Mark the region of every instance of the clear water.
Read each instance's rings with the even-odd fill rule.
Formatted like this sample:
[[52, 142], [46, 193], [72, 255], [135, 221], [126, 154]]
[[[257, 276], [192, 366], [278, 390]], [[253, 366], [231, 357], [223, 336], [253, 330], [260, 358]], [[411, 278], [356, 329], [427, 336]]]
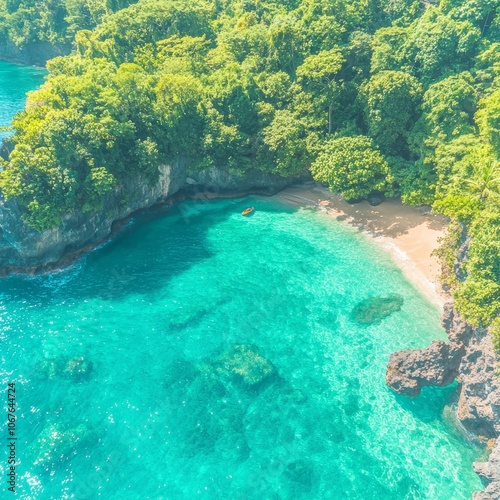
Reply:
[[[9, 126], [14, 115], [23, 109], [26, 101], [26, 93], [35, 89], [43, 83], [43, 79], [46, 73], [44, 69], [28, 66], [21, 66], [2, 61], [0, 61], [0, 127]], [[5, 132], [0, 131], [0, 140], [9, 135], [9, 132]]]
[[[394, 394], [383, 383], [388, 356], [397, 349], [425, 347], [434, 338], [443, 338], [438, 311], [411, 286], [385, 254], [352, 229], [316, 211], [288, 208], [271, 199], [255, 197], [244, 199], [184, 202], [164, 213], [140, 217], [111, 242], [93, 252], [68, 270], [40, 277], [11, 277], [0, 282], [1, 377], [4, 388], [9, 380], [17, 380], [19, 498], [188, 499], [192, 498], [241, 499], [467, 499], [482, 485], [470, 466], [480, 452], [453, 428], [451, 408], [453, 389], [427, 389], [414, 401]], [[250, 386], [220, 369], [222, 355], [238, 344], [251, 344], [278, 372], [259, 385]], [[396, 293], [405, 298], [403, 308], [375, 325], [356, 325], [351, 316], [352, 307], [365, 298]], [[82, 356], [94, 364], [88, 378], [74, 379], [57, 370], [42, 373], [43, 360]], [[258, 209], [251, 217], [241, 217], [240, 212], [250, 204]], [[5, 460], [0, 461], [0, 474], [5, 477]]]

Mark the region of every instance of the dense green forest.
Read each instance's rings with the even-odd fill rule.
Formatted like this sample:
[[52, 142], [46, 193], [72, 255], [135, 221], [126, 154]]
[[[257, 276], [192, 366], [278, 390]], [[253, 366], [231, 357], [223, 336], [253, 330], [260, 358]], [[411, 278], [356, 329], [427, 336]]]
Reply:
[[[49, 61], [47, 83], [29, 97], [27, 109], [14, 120], [14, 149], [0, 176], [0, 185], [5, 197], [16, 197], [29, 224], [40, 230], [56, 226], [64, 213], [75, 209], [98, 211], [107, 192], [132, 175], [154, 182], [158, 175], [158, 164], [188, 157], [194, 170], [218, 165], [239, 173], [254, 168], [288, 177], [311, 171], [314, 177], [348, 199], [360, 199], [373, 192], [402, 197], [404, 203], [427, 204], [452, 219], [449, 234], [441, 249], [445, 278], [464, 317], [474, 324], [491, 324], [500, 313], [500, 0], [443, 0], [435, 3], [416, 0], [141, 0], [113, 14], [124, 2], [67, 0], [0, 0], [0, 8], [11, 14], [3, 17], [2, 31], [17, 40], [49, 38], [59, 42], [75, 35], [73, 54]], [[454, 263], [466, 236], [471, 237], [467, 258], [458, 270]]]
[[47, 42], [59, 48], [63, 51], [73, 42], [76, 32], [83, 29], [91, 29], [97, 26], [105, 16], [113, 13], [137, 1], [136, 0], [5, 0], [0, 0], [0, 44], [12, 43], [22, 49], [31, 44], [39, 42]]

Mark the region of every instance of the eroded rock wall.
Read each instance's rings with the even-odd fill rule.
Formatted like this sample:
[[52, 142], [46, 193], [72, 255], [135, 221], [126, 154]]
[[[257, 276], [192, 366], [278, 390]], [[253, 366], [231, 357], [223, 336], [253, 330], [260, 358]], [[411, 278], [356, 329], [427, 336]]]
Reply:
[[275, 192], [294, 181], [259, 171], [249, 171], [242, 175], [233, 173], [226, 169], [210, 169], [195, 173], [189, 173], [184, 161], [180, 160], [172, 165], [163, 165], [159, 167], [160, 173], [158, 180], [152, 185], [142, 179], [138, 178], [128, 181], [106, 197], [103, 209], [97, 213], [87, 213], [76, 211], [65, 216], [57, 228], [41, 232], [34, 230], [21, 220], [22, 213], [15, 200], [4, 200], [0, 198], [0, 276], [15, 272], [23, 272], [34, 273], [59, 267], [71, 262], [77, 256], [105, 240], [112, 232], [114, 223], [125, 219], [135, 212], [152, 206], [183, 190], [187, 193], [209, 196], [226, 193], [247, 192], [255, 189]]
[[493, 449], [488, 462], [475, 464], [475, 470], [481, 477], [486, 486], [485, 490], [474, 495], [474, 500], [500, 500], [500, 378], [498, 374], [499, 359], [494, 350], [491, 335], [486, 329], [474, 328], [464, 322], [453, 308], [453, 304], [449, 303], [445, 306], [442, 323], [448, 335], [449, 342], [435, 341], [426, 349], [401, 351], [392, 355], [389, 362], [386, 377], [387, 384], [396, 392], [413, 397], [418, 395], [422, 387], [432, 385], [440, 386], [451, 384], [456, 378], [460, 384], [457, 415], [464, 427]]

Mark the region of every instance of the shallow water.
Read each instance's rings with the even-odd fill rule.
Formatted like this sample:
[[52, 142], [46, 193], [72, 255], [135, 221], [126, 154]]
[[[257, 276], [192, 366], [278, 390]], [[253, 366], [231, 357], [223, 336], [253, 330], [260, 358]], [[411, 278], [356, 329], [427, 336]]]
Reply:
[[[184, 202], [164, 213], [144, 215], [113, 240], [66, 271], [34, 278], [13, 277], [0, 281], [3, 388], [9, 380], [17, 380], [19, 481], [20, 498], [133, 499], [137, 498], [308, 499], [467, 499], [482, 485], [470, 466], [481, 451], [463, 439], [453, 426], [450, 409], [454, 388], [426, 389], [414, 400], [394, 395], [384, 384], [385, 368], [390, 354], [397, 349], [422, 347], [445, 334], [439, 326], [439, 312], [407, 282], [388, 256], [351, 228], [316, 211], [285, 207], [273, 199], [254, 197], [244, 199]], [[403, 297], [403, 307], [373, 325], [356, 323], [351, 312], [362, 299], [392, 295]], [[81, 356], [92, 363], [92, 372], [78, 375], [68, 369], [68, 359]], [[246, 219], [239, 214], [249, 204], [258, 209]], [[230, 349], [239, 349], [251, 354], [242, 360]], [[0, 471], [5, 478], [5, 460], [1, 460]], [[274, 367], [275, 373], [255, 382]]]
[[[10, 126], [13, 116], [24, 108], [26, 100], [26, 93], [37, 88], [43, 83], [43, 79], [46, 73], [45, 69], [28, 66], [21, 66], [2, 61], [0, 61], [0, 127]], [[0, 140], [9, 135], [9, 132], [4, 132], [0, 131]]]

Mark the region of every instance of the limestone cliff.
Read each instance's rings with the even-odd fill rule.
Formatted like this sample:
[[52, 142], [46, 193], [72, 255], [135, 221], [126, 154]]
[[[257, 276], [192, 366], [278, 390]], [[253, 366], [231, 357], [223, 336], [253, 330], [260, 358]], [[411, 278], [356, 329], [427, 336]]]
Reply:
[[230, 173], [227, 169], [209, 169], [195, 174], [189, 173], [184, 162], [179, 161], [171, 166], [163, 165], [159, 167], [160, 174], [157, 182], [153, 186], [138, 178], [127, 181], [106, 198], [103, 209], [97, 213], [87, 213], [76, 211], [65, 216], [59, 226], [53, 229], [40, 232], [29, 227], [21, 218], [21, 211], [15, 200], [4, 200], [0, 198], [0, 276], [15, 272], [35, 273], [60, 267], [71, 262], [82, 253], [91, 249], [107, 238], [112, 232], [115, 224], [127, 218], [135, 212], [165, 201], [173, 195], [180, 192], [188, 194], [204, 193], [208, 196], [227, 193], [240, 193], [256, 190], [274, 192], [290, 184], [292, 180], [259, 171], [249, 171], [242, 175]]
[[392, 355], [388, 365], [386, 380], [389, 386], [398, 393], [413, 396], [418, 395], [422, 387], [428, 385], [447, 385], [458, 379], [460, 384], [457, 412], [458, 418], [465, 428], [493, 448], [488, 463], [475, 463], [475, 469], [485, 483], [485, 490], [474, 495], [474, 500], [500, 500], [500, 378], [497, 372], [499, 360], [494, 350], [491, 335], [487, 330], [480, 328], [473, 328], [461, 319], [450, 302], [445, 307], [442, 323], [449, 337], [449, 342], [434, 341], [427, 349], [401, 351]]

